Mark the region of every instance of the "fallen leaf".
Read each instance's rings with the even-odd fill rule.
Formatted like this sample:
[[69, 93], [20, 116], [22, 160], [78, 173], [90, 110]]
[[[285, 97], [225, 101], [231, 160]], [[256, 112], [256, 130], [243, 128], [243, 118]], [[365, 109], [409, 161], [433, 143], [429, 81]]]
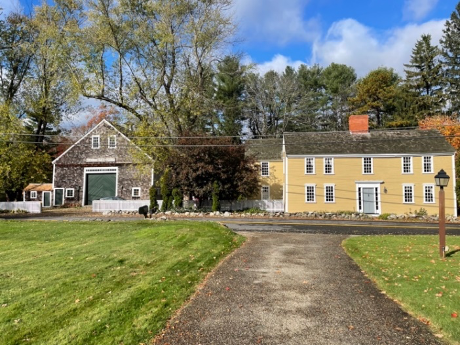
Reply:
[[356, 328], [352, 325], [349, 325], [348, 328], [350, 331]]
[[434, 336], [436, 336], [438, 338], [443, 338], [443, 334], [434, 334]]
[[457, 312], [453, 312], [451, 315], [452, 318], [457, 318], [458, 316]]
[[442, 297], [443, 296], [443, 292], [440, 292], [434, 295], [437, 297]]
[[224, 288], [228, 291], [231, 289], [228, 287]]
[[75, 302], [75, 303], [79, 303], [80, 301], [80, 299], [76, 299]]

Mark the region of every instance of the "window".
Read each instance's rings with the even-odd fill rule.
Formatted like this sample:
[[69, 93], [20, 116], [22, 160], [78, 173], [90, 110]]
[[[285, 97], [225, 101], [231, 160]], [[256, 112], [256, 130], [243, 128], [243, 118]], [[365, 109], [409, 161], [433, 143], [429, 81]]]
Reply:
[[108, 148], [112, 149], [115, 148], [116, 148], [116, 135], [110, 135], [108, 138]]
[[431, 156], [425, 156], [421, 159], [423, 159], [423, 173], [433, 173], [433, 157]]
[[267, 162], [261, 162], [261, 175], [264, 176], [269, 176], [269, 163]]
[[315, 185], [307, 184], [305, 186], [305, 202], [308, 203], [316, 203], [316, 195], [315, 191], [316, 187]]
[[424, 203], [435, 203], [434, 194], [434, 184], [424, 184]]
[[315, 174], [315, 159], [312, 157], [309, 157], [305, 158], [305, 174]]
[[406, 156], [401, 158], [403, 159], [402, 160], [403, 174], [411, 174], [412, 172], [412, 157]]
[[37, 191], [31, 191], [30, 194], [30, 198], [33, 199], [37, 199]]
[[141, 195], [141, 189], [138, 187], [133, 187], [132, 190], [132, 197], [140, 197]]
[[335, 186], [333, 185], [325, 185], [325, 202], [328, 203], [334, 203], [335, 201]]
[[403, 187], [403, 203], [414, 203], [414, 188], [413, 184], [404, 184]]
[[328, 157], [324, 158], [324, 174], [334, 174], [334, 169], [333, 162], [334, 164], [333, 158], [326, 158]]
[[363, 174], [373, 174], [373, 161], [371, 157], [364, 157], [363, 160]]
[[72, 188], [68, 188], [67, 190], [66, 188], [65, 197], [68, 198], [74, 198], [75, 194], [74, 193], [74, 189]]
[[268, 186], [262, 186], [261, 189], [261, 199], [264, 200], [269, 200], [270, 198], [270, 187]]
[[98, 135], [94, 135], [96, 136], [92, 136], [92, 149], [99, 149], [100, 147], [100, 136]]

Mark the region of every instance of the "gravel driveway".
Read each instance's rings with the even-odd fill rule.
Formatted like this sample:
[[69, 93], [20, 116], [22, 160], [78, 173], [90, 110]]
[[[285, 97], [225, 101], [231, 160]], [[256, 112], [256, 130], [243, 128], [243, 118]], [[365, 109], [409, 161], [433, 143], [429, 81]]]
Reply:
[[242, 233], [249, 239], [244, 245], [218, 267], [190, 302], [173, 319], [162, 335], [153, 342], [160, 344], [439, 344], [440, 340], [435, 337], [426, 326], [402, 311], [397, 304], [380, 293], [370, 281], [344, 252], [340, 244], [347, 236], [335, 235], [260, 233]]

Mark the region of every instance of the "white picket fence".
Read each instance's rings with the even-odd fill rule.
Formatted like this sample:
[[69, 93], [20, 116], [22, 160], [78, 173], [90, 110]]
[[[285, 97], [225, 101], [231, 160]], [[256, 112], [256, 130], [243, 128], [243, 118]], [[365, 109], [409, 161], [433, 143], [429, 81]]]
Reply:
[[[254, 208], [256, 208], [270, 212], [284, 212], [284, 204], [283, 200], [252, 200], [230, 201], [224, 200], [220, 201], [221, 211], [236, 211]], [[200, 208], [206, 210], [211, 210], [212, 206], [212, 200], [206, 200], [201, 202]], [[194, 208], [194, 201], [184, 201], [184, 208]]]
[[[92, 212], [117, 211], [138, 211], [139, 207], [147, 205], [149, 207], [150, 201], [148, 200], [94, 200], [92, 203]], [[162, 201], [158, 201], [160, 208]]]
[[[284, 212], [284, 205], [283, 200], [251, 200], [231, 201], [227, 201], [220, 201], [221, 207], [221, 211], [235, 211], [253, 208], [257, 208], [263, 210], [271, 212]], [[94, 200], [92, 203], [92, 212], [117, 211], [138, 211], [139, 207], [146, 205], [149, 206], [150, 202], [149, 200]], [[212, 201], [206, 200], [201, 203], [200, 209], [205, 210], [211, 210], [212, 205]], [[194, 201], [184, 201], [184, 208], [194, 209]], [[159, 208], [161, 208], [162, 200], [158, 200]]]
[[27, 211], [29, 213], [41, 213], [42, 211], [42, 203], [38, 201], [22, 201], [18, 202], [0, 202], [0, 210], [11, 210], [9, 211], [23, 210]]

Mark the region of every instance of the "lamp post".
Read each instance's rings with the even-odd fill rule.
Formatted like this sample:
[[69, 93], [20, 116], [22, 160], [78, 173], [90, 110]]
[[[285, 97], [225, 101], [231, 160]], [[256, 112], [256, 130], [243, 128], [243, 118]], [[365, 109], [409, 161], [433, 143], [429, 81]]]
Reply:
[[443, 258], [445, 257], [445, 194], [443, 188], [447, 186], [450, 178], [442, 168], [435, 177], [436, 186], [440, 187], [439, 196], [439, 232], [440, 246], [439, 244], [440, 257]]

